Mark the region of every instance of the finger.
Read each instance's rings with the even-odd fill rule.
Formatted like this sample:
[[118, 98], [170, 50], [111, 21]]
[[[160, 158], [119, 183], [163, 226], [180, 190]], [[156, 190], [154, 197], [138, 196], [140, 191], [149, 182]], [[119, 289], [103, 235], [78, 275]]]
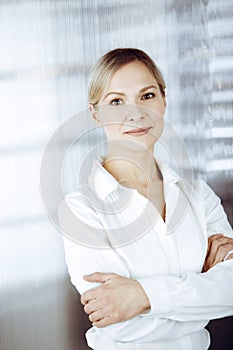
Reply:
[[105, 316], [103, 310], [99, 310], [95, 312], [94, 312], [89, 315], [89, 320], [93, 323], [100, 321], [103, 319], [104, 319]]
[[216, 239], [211, 240], [210, 247], [209, 255], [212, 255], [212, 257], [216, 254], [218, 250], [221, 245], [224, 245], [228, 243], [232, 243], [232, 239], [228, 237], [222, 235], [220, 236], [214, 238]]
[[213, 241], [218, 238], [222, 237], [224, 235], [220, 233], [219, 234], [215, 234], [210, 236], [208, 239], [208, 247], [206, 256], [208, 255]]
[[214, 239], [212, 238], [209, 243], [209, 248], [206, 257], [205, 262], [206, 270], [208, 270], [212, 264], [216, 256], [220, 241], [219, 243], [218, 239], [222, 238], [220, 237], [216, 237], [216, 234]]
[[208, 237], [208, 241], [210, 241], [216, 239], [217, 237], [224, 236], [224, 234], [222, 233], [218, 233], [214, 234]]
[[227, 256], [227, 260], [228, 258], [228, 253], [230, 257], [231, 256], [233, 251], [233, 241], [231, 238], [230, 242], [228, 241], [229, 242], [225, 244], [220, 246], [218, 250], [218, 254], [221, 255], [222, 259], [221, 261], [224, 261]]
[[95, 299], [98, 297], [101, 292], [100, 289], [100, 287], [95, 287], [93, 288], [88, 290], [82, 294], [80, 300], [83, 305], [84, 305], [90, 301], [90, 300]]
[[230, 250], [229, 245], [230, 244], [224, 244], [226, 245], [222, 245], [218, 248], [217, 253], [214, 260], [213, 261], [212, 266], [214, 266], [218, 263], [224, 261], [224, 259], [228, 251]]
[[221, 234], [217, 234], [210, 237], [209, 237], [208, 241], [209, 241], [208, 249], [204, 265], [203, 270], [203, 272], [205, 272], [209, 270], [213, 265], [213, 263], [216, 257], [219, 246], [220, 246], [225, 243], [226, 243], [226, 237], [225, 237]]
[[88, 275], [84, 275], [83, 277], [86, 281], [93, 282], [97, 282], [104, 283], [108, 280], [115, 277], [117, 275], [113, 273], [104, 273], [100, 272], [96, 272]]
[[209, 269], [216, 265], [218, 263], [223, 261], [228, 251], [229, 252], [233, 247], [233, 241], [231, 238], [227, 237], [224, 236], [217, 239], [212, 243], [212, 247], [208, 257], [207, 257], [203, 268], [203, 272], [205, 272]]
[[107, 316], [99, 320], [92, 323], [92, 325], [98, 328], [102, 328], [112, 324], [114, 322], [111, 322], [111, 317], [109, 316]]
[[202, 269], [202, 273], [203, 271], [204, 273], [208, 271], [208, 269], [209, 269], [207, 264], [205, 262]]
[[205, 272], [209, 270], [213, 265], [223, 260], [219, 260], [222, 259], [222, 255], [218, 256], [218, 250], [221, 246], [226, 244], [229, 243], [233, 244], [233, 239], [230, 237], [225, 236], [222, 234], [216, 234], [211, 236], [208, 239], [208, 248], [207, 253], [202, 271]]
[[208, 239], [208, 244], [210, 247], [210, 245], [214, 243], [212, 242], [224, 242], [233, 243], [233, 238], [226, 236], [225, 236], [222, 234], [215, 234], [217, 235], [210, 236]]
[[94, 299], [90, 301], [84, 305], [84, 310], [86, 314], [90, 314], [97, 311], [98, 310], [102, 309], [104, 305], [102, 304], [104, 303], [96, 299]]
[[220, 237], [216, 239], [212, 242], [211, 248], [216, 251], [217, 250], [222, 246], [227, 244], [229, 245], [233, 245], [233, 239], [226, 236], [221, 236], [223, 237]]

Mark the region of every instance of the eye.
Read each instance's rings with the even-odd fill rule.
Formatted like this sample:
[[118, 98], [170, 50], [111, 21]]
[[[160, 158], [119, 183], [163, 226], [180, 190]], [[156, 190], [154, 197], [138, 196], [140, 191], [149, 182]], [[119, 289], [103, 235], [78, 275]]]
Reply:
[[147, 93], [142, 96], [142, 100], [146, 100], [151, 99], [155, 97], [155, 94], [151, 92], [149, 92]]
[[123, 102], [123, 100], [119, 98], [116, 98], [110, 101], [110, 105], [116, 106], [122, 104]]

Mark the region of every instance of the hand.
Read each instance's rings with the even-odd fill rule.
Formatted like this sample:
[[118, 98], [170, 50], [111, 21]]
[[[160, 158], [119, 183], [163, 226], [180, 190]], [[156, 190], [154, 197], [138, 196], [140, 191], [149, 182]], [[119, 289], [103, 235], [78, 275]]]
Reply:
[[83, 293], [81, 297], [81, 302], [84, 306], [84, 310], [89, 316], [89, 318], [93, 325], [99, 328], [103, 327], [130, 319], [140, 314], [150, 310], [150, 305], [149, 300], [142, 287], [138, 281], [118, 275], [114, 273], [107, 273], [95, 272], [95, 273], [88, 275], [82, 277], [87, 281], [92, 282], [101, 282], [100, 286], [91, 289]]
[[[208, 248], [206, 257], [205, 262], [203, 268], [203, 272], [207, 271], [218, 263], [224, 261], [224, 259], [229, 251], [233, 249], [233, 238], [228, 237], [223, 235], [224, 234], [217, 234], [210, 236], [208, 240]], [[233, 254], [232, 252], [227, 259], [228, 260], [233, 258]]]

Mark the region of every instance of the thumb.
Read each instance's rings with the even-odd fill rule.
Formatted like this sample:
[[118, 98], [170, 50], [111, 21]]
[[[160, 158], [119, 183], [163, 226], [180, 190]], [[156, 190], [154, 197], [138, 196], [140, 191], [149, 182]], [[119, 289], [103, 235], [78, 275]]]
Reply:
[[110, 279], [114, 278], [115, 276], [115, 274], [113, 273], [108, 273], [96, 272], [91, 274], [85, 275], [83, 277], [86, 281], [93, 282], [97, 282], [104, 283]]

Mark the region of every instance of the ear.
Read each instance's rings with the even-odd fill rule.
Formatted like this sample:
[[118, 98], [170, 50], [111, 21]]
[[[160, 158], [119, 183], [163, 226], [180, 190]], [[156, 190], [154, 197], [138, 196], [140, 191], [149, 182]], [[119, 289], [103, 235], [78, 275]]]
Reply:
[[163, 98], [164, 104], [165, 108], [167, 104], [167, 103], [165, 95]]
[[99, 119], [98, 118], [96, 109], [94, 105], [90, 103], [89, 106], [89, 110], [92, 116], [96, 123], [100, 125], [101, 123]]

